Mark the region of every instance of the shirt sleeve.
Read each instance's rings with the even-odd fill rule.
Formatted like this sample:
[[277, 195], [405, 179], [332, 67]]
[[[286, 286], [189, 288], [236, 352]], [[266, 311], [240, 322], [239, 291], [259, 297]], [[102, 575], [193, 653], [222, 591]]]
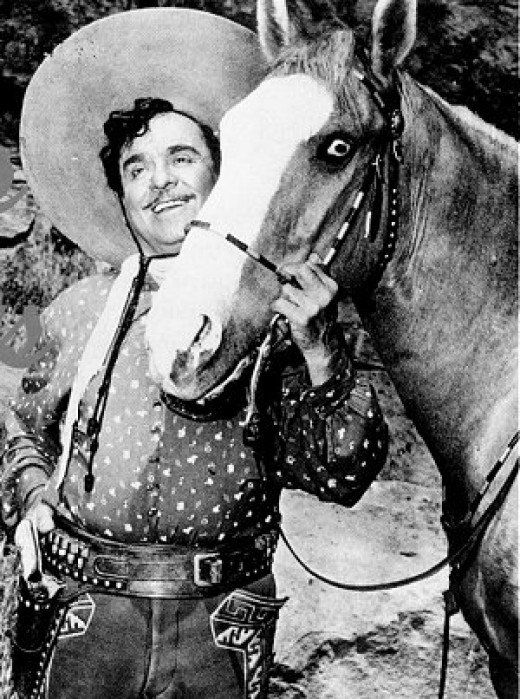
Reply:
[[365, 380], [355, 375], [352, 354], [338, 324], [338, 357], [335, 374], [321, 386], [310, 386], [306, 365], [290, 366], [282, 373], [280, 406], [274, 418], [275, 467], [274, 476], [281, 487], [301, 489], [325, 501], [333, 501], [346, 506], [352, 506], [358, 501], [382, 468], [386, 460], [388, 448], [388, 430], [373, 387]]
[[[74, 287], [70, 287], [53, 301], [51, 305], [41, 314], [41, 334], [35, 349], [33, 363], [24, 375], [16, 394], [10, 402], [5, 421], [6, 441], [1, 460], [0, 486], [3, 524], [9, 528], [15, 526], [34, 497], [46, 484], [56, 465], [60, 450], [59, 433], [60, 421], [66, 409], [74, 376], [79, 349], [74, 344], [74, 323], [78, 314], [74, 302], [82, 297]], [[81, 281], [78, 285], [82, 294], [85, 284]]]

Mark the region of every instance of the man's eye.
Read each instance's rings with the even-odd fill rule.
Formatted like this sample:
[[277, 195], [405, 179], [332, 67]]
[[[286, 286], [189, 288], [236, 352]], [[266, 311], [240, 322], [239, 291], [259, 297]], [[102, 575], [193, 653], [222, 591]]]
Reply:
[[173, 159], [174, 164], [181, 164], [179, 165], [191, 164], [195, 162], [195, 160], [194, 156], [187, 154], [177, 154]]
[[142, 173], [144, 173], [145, 168], [140, 166], [138, 167], [133, 167], [129, 172], [130, 179], [134, 180], [138, 178]]

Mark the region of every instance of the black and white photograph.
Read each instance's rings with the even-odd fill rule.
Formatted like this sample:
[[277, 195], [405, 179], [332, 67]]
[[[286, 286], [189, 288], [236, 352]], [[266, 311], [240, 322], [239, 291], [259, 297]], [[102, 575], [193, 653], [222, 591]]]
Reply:
[[0, 699], [518, 699], [518, 666], [518, 403], [518, 5], [506, 0], [0, 0]]

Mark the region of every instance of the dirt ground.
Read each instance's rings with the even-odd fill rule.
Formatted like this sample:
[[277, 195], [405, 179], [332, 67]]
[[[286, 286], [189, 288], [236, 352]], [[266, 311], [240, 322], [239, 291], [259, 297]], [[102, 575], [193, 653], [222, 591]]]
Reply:
[[[271, 696], [286, 699], [343, 699], [432, 698], [437, 696], [442, 646], [443, 605], [442, 592], [447, 586], [447, 571], [399, 590], [376, 593], [350, 593], [332, 588], [311, 577], [298, 565], [284, 544], [280, 542], [275, 565], [279, 596], [289, 598], [281, 612], [276, 641], [276, 663], [271, 685]], [[383, 372], [371, 372], [371, 378], [377, 391], [391, 431], [392, 441], [388, 461], [379, 478], [356, 506], [348, 509], [319, 501], [299, 491], [285, 492], [282, 499], [283, 526], [289, 540], [297, 551], [314, 569], [337, 580], [360, 583], [385, 581], [417, 573], [441, 559], [446, 553], [445, 539], [439, 524], [441, 487], [438, 473], [428, 452], [404, 411], [391, 383]], [[449, 668], [446, 695], [447, 699], [484, 699], [494, 697], [488, 675], [485, 653], [459, 614], [452, 618]], [[0, 422], [8, 400], [20, 379], [20, 372], [0, 364]], [[348, 308], [343, 317], [350, 327], [357, 328], [355, 314]], [[367, 340], [361, 355], [374, 360], [375, 356]]]

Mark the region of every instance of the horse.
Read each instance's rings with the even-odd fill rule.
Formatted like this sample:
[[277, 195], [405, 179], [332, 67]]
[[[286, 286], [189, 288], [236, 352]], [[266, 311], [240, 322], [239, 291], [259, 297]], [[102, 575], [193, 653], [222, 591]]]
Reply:
[[[475, 498], [489, 470], [516, 431], [517, 364], [516, 349], [517, 266], [517, 154], [515, 141], [462, 107], [454, 107], [401, 69], [415, 41], [417, 8], [415, 0], [379, 0], [374, 8], [370, 51], [358, 50], [353, 30], [308, 1], [307, 7], [281, 0], [259, 0], [257, 12], [259, 38], [270, 67], [262, 84], [224, 116], [220, 128], [222, 167], [217, 184], [188, 233], [180, 253], [156, 296], [147, 326], [153, 367], [167, 391], [185, 401], [204, 400], [263, 339], [272, 317], [271, 302], [279, 296], [283, 265], [305, 261], [312, 250], [332, 262], [328, 269], [345, 296], [352, 298], [409, 414], [429, 448], [442, 476], [447, 502], [453, 512], [463, 515]], [[486, 531], [459, 581], [457, 597], [464, 616], [488, 652], [490, 675], [498, 697], [517, 697], [517, 544], [515, 484]], [[498, 488], [505, 475], [500, 473], [492, 488]]]

